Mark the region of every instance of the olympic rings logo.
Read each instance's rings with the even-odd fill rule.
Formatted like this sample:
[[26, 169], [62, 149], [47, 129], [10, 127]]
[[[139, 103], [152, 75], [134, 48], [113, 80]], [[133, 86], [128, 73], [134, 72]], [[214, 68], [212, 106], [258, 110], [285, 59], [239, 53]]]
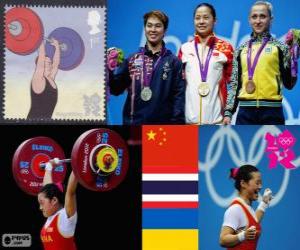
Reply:
[[[200, 173], [204, 171], [206, 183], [210, 196], [217, 205], [221, 207], [228, 207], [232, 200], [236, 195], [235, 190], [229, 197], [222, 197], [217, 191], [213, 183], [211, 171], [216, 167], [216, 165], [220, 160], [225, 144], [228, 148], [229, 154], [235, 166], [239, 166], [246, 163], [254, 165], [258, 165], [264, 155], [266, 146], [266, 141], [264, 138], [267, 132], [276, 135], [280, 134], [281, 130], [275, 126], [263, 126], [258, 129], [254, 135], [250, 143], [249, 148], [248, 155], [246, 155], [242, 140], [237, 132], [230, 126], [222, 126], [213, 134], [207, 146], [204, 163], [199, 160], [198, 164]], [[289, 180], [290, 170], [285, 169], [282, 182], [278, 191], [275, 195], [270, 206], [274, 206], [277, 205], [285, 194]], [[292, 163], [298, 168], [300, 165], [300, 156]], [[286, 141], [290, 143], [290, 140]]]
[[289, 146], [290, 145], [294, 142], [294, 139], [291, 137], [285, 137], [277, 139], [279, 140], [280, 144]]

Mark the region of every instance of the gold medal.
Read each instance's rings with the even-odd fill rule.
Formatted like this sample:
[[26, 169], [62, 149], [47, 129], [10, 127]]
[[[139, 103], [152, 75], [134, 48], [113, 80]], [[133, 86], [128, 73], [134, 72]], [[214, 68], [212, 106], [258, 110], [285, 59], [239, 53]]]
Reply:
[[248, 80], [248, 82], [246, 84], [246, 92], [249, 94], [253, 94], [255, 92], [256, 88], [255, 84], [253, 80]]
[[206, 82], [201, 82], [198, 87], [198, 91], [200, 96], [204, 97], [208, 95], [210, 91], [209, 84]]

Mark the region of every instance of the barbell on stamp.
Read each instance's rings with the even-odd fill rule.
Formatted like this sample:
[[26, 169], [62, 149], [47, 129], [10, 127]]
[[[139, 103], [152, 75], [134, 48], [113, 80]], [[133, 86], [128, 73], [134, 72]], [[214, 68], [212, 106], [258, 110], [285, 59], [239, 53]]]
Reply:
[[46, 42], [46, 55], [52, 60], [54, 55], [55, 49], [51, 44], [53, 38], [59, 42], [61, 53], [59, 69], [64, 70], [71, 70], [77, 67], [82, 61], [84, 57], [85, 51], [84, 43], [80, 35], [73, 29], [66, 27], [60, 27], [51, 32], [48, 38], [44, 37], [44, 28], [41, 20], [37, 14], [31, 9], [23, 7], [16, 7], [7, 11], [5, 21], [6, 22], [5, 29], [5, 35], [6, 47], [12, 52], [19, 55], [29, 55], [38, 49], [44, 39]]
[[28, 8], [22, 7], [17, 7], [11, 9], [6, 12], [5, 19], [5, 35], [6, 47], [12, 52], [16, 54], [23, 55], [27, 55], [32, 53], [37, 50], [41, 43], [44, 35], [44, 30], [42, 22], [37, 14], [32, 10]]
[[12, 169], [14, 178], [19, 187], [25, 192], [32, 195], [37, 195], [42, 186], [46, 163], [52, 160], [55, 166], [52, 173], [53, 182], [63, 182], [66, 174], [67, 167], [67, 163], [71, 163], [72, 169], [76, 177], [81, 185], [90, 190], [102, 192], [110, 190], [118, 186], [124, 179], [128, 170], [129, 164], [129, 158], [127, 146], [124, 140], [115, 132], [110, 129], [93, 129], [85, 132], [77, 139], [73, 147], [70, 159], [66, 159], [64, 152], [60, 145], [52, 139], [48, 137], [34, 137], [23, 142], [17, 149], [13, 157]]

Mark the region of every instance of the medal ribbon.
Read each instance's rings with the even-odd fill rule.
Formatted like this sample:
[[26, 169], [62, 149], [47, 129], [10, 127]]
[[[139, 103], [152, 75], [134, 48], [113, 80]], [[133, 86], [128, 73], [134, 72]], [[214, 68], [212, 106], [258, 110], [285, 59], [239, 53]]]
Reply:
[[252, 38], [249, 42], [248, 46], [247, 59], [248, 75], [248, 79], [251, 80], [253, 79], [254, 72], [257, 65], [258, 61], [259, 58], [261, 53], [268, 42], [269, 40], [269, 38], [265, 38], [267, 37], [263, 38], [263, 41], [257, 53], [256, 54], [252, 65], [251, 65], [252, 47], [252, 42], [253, 44]]
[[207, 79], [208, 69], [209, 64], [212, 54], [215, 44], [214, 42], [209, 48], [209, 50], [205, 61], [205, 65], [203, 65], [201, 61], [199, 56], [199, 52], [196, 40], [195, 40], [194, 44], [198, 61], [199, 63], [199, 67], [202, 81], [205, 82], [206, 82]]
[[[156, 61], [152, 69], [151, 67], [150, 67], [146, 65], [145, 54], [145, 48], [142, 48], [142, 52], [143, 66], [143, 77], [142, 88], [145, 87], [149, 87], [150, 85], [151, 80], [154, 72], [158, 65], [164, 55], [166, 51], [166, 48], [164, 47], [163, 46], [159, 55], [159, 57]], [[149, 70], [150, 69], [152, 70]]]

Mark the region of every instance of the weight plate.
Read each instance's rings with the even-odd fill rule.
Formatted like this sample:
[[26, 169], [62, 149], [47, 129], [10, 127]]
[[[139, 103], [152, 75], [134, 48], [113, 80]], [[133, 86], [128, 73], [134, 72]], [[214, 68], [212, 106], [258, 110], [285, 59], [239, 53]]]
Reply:
[[[60, 62], [59, 69], [67, 71], [75, 68], [82, 62], [85, 52], [84, 42], [78, 33], [74, 30], [70, 28], [64, 27], [60, 27], [51, 32], [48, 39], [54, 38], [58, 41], [61, 47], [61, 57]], [[55, 51], [54, 45], [53, 47], [48, 41], [46, 44], [46, 55], [53, 60], [53, 56]]]
[[[25, 192], [32, 195], [37, 195], [41, 188], [43, 182], [44, 170], [39, 167], [39, 164], [47, 161], [54, 158], [65, 159], [65, 155], [62, 148], [53, 139], [46, 137], [36, 137], [27, 140], [22, 143], [17, 149], [13, 157], [13, 161], [12, 166], [13, 175], [19, 187]], [[54, 183], [60, 182], [62, 183], [65, 177], [66, 173], [66, 165], [63, 163], [58, 165], [53, 169], [52, 176]]]
[[[120, 184], [124, 179], [129, 167], [129, 157], [127, 145], [118, 133], [108, 129], [104, 129], [94, 129], [84, 132], [76, 141], [72, 150], [72, 166], [74, 173], [80, 184], [88, 189], [101, 192], [111, 190]], [[108, 146], [111, 147], [117, 152], [117, 159], [118, 164], [115, 170], [109, 174], [101, 171], [97, 174], [92, 170], [98, 168], [94, 166], [99, 160], [99, 152]]]
[[37, 50], [41, 43], [44, 35], [43, 25], [39, 17], [35, 12], [30, 9], [22, 7], [16, 7], [7, 11], [5, 15], [5, 39], [6, 47], [12, 52], [16, 54], [23, 55], [27, 55], [32, 53]]

